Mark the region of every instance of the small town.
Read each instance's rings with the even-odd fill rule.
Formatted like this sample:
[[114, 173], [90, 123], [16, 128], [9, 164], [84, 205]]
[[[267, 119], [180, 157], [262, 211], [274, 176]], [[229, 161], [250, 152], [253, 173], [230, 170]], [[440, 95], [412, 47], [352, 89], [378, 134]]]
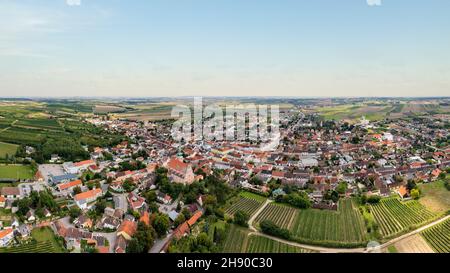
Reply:
[[[227, 241], [236, 239], [234, 233], [239, 232], [250, 238], [272, 239], [278, 237], [308, 246], [296, 250], [321, 252], [316, 246], [348, 249], [365, 247], [371, 237], [381, 240], [398, 236], [412, 227], [424, 225], [445, 216], [415, 201], [421, 199], [420, 185], [444, 183], [448, 190], [448, 174], [450, 170], [449, 121], [448, 115], [435, 115], [410, 119], [370, 121], [363, 116], [355, 122], [324, 120], [309, 107], [297, 106], [281, 113], [279, 146], [271, 151], [262, 150], [260, 145], [246, 141], [194, 141], [178, 143], [172, 139], [170, 121], [132, 121], [106, 114], [95, 114], [83, 119], [82, 123], [123, 138], [117, 144], [109, 146], [83, 146], [88, 158], [80, 161], [67, 161], [69, 150], [42, 159], [33, 146], [24, 146], [16, 156], [23, 155], [35, 171], [32, 178], [15, 180], [3, 179], [0, 196], [0, 250], [11, 251], [29, 248], [34, 251], [101, 253], [151, 252], [242, 252], [244, 248], [229, 248]], [[349, 207], [351, 215], [335, 222], [310, 222], [306, 219], [296, 219], [306, 214], [300, 210], [325, 212], [337, 215]], [[349, 231], [331, 231], [339, 237], [328, 239], [328, 230], [341, 221], [347, 221]], [[323, 225], [324, 234], [310, 234], [300, 231], [312, 225]], [[32, 232], [46, 236], [54, 239], [37, 242]], [[249, 227], [255, 235], [246, 235], [242, 227]], [[264, 230], [264, 223], [273, 225], [275, 230]], [[397, 202], [396, 207], [383, 209], [384, 205]], [[397, 211], [406, 215], [397, 216]]]

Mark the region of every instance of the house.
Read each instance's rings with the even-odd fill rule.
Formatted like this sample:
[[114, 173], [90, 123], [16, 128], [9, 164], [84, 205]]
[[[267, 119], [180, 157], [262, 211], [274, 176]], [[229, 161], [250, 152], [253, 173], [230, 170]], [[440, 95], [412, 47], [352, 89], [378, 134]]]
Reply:
[[169, 177], [173, 182], [185, 184], [189, 184], [193, 183], [195, 179], [195, 175], [192, 168], [191, 164], [184, 163], [183, 161], [177, 158], [171, 158], [166, 162], [165, 166], [168, 170], [168, 175]]
[[80, 215], [77, 219], [74, 220], [74, 225], [79, 228], [81, 227], [82, 228], [88, 229], [92, 228], [93, 224], [93, 222], [88, 216], [84, 215]]
[[431, 173], [431, 179], [434, 180], [438, 179], [439, 175], [443, 172], [441, 170], [437, 168], [438, 169], [434, 169]]
[[403, 185], [399, 187], [397, 193], [398, 191], [399, 196], [403, 199], [408, 198], [410, 195], [408, 189]]
[[36, 220], [36, 218], [35, 213], [33, 209], [31, 209], [27, 212], [26, 217], [26, 218], [28, 222], [32, 222]]
[[50, 211], [46, 208], [44, 208], [43, 213], [44, 217], [51, 217], [52, 215]]
[[117, 237], [121, 236], [127, 240], [127, 241], [131, 240], [132, 236], [134, 235], [137, 230], [137, 223], [133, 221], [127, 220], [126, 220], [122, 222], [122, 223], [119, 227], [117, 234]]
[[125, 253], [127, 245], [127, 241], [124, 236], [120, 236], [122, 235], [118, 236], [117, 237], [116, 242], [114, 250], [115, 253]]
[[74, 199], [77, 205], [80, 209], [85, 209], [88, 207], [88, 203], [95, 201], [96, 199], [102, 195], [102, 190], [100, 189], [94, 189], [89, 191], [81, 193], [80, 193], [74, 196]]
[[145, 200], [143, 197], [139, 196], [135, 193], [134, 192], [130, 192], [127, 197], [127, 200], [131, 209], [134, 211], [137, 211], [144, 206], [145, 202]]
[[146, 210], [141, 216], [139, 220], [139, 222], [141, 222], [147, 225], [148, 226], [150, 226], [150, 216], [148, 212]]
[[16, 199], [20, 197], [20, 189], [17, 187], [4, 187], [2, 188], [1, 189], [1, 196], [7, 199], [12, 200]]
[[69, 182], [57, 185], [58, 190], [62, 192], [63, 191], [71, 191], [76, 187], [81, 187], [82, 185], [82, 181], [80, 180], [76, 180]]
[[8, 245], [13, 239], [14, 238], [14, 234], [13, 229], [6, 229], [4, 230], [0, 230], [0, 247], [4, 247]]
[[69, 162], [65, 162], [63, 165], [63, 167], [66, 172], [70, 174], [76, 174], [82, 171], [86, 170], [92, 165], [96, 165], [95, 161], [91, 160], [83, 160], [85, 161], [75, 162], [77, 163]]
[[118, 218], [110, 216], [106, 216], [102, 218], [101, 223], [102, 228], [107, 229], [116, 230], [120, 225], [120, 221]]
[[166, 204], [166, 205], [171, 203], [172, 202], [172, 198], [167, 194], [160, 192], [157, 195], [157, 201], [159, 201], [161, 203]]
[[23, 224], [21, 225], [17, 228], [17, 230], [18, 234], [24, 239], [28, 238], [30, 236], [31, 232], [30, 227], [28, 225], [24, 224]]
[[51, 175], [48, 182], [53, 185], [57, 185], [61, 183], [72, 181], [77, 179], [77, 176], [78, 175], [69, 173], [67, 174], [55, 176]]
[[0, 196], [0, 208], [4, 208], [6, 204], [6, 198], [2, 196]]

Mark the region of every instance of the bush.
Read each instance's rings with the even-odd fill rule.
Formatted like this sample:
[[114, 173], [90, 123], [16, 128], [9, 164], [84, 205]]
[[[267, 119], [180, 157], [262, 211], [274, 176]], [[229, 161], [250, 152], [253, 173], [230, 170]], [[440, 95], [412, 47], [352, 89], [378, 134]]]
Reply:
[[238, 210], [234, 215], [234, 223], [236, 224], [244, 227], [248, 227], [248, 225], [249, 215], [246, 213], [240, 210]]
[[367, 198], [367, 202], [371, 204], [376, 204], [380, 202], [381, 198], [381, 197], [376, 195], [372, 195]]
[[289, 240], [291, 237], [290, 231], [286, 229], [281, 228], [278, 226], [273, 222], [269, 220], [264, 220], [260, 223], [260, 227], [261, 229], [264, 233], [278, 237]]

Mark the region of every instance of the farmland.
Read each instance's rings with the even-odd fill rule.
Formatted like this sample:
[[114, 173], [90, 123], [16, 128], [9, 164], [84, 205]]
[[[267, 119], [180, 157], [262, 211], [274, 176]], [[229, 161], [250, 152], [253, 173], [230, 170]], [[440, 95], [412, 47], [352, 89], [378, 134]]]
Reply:
[[248, 234], [250, 232], [246, 229], [242, 228], [235, 225], [230, 225], [227, 234], [227, 236], [224, 243], [223, 242], [223, 247], [222, 251], [225, 253], [240, 253], [244, 252], [246, 246]]
[[31, 166], [25, 165], [0, 165], [0, 179], [9, 179], [20, 180], [29, 179], [33, 178], [34, 174], [33, 170], [32, 170]]
[[437, 213], [446, 211], [450, 210], [450, 192], [445, 188], [443, 180], [439, 180], [434, 182], [418, 185], [422, 195], [419, 200], [419, 202], [430, 210]]
[[264, 199], [264, 198], [260, 196], [248, 193], [241, 193], [231, 204], [225, 211], [225, 213], [229, 215], [234, 215], [238, 210], [242, 211], [246, 213], [250, 216], [254, 214], [262, 204]]
[[254, 235], [250, 235], [247, 244], [246, 253], [307, 253], [311, 252], [311, 251], [298, 247], [279, 242], [265, 237]]
[[258, 223], [264, 220], [269, 220], [273, 222], [282, 228], [289, 229], [292, 225], [299, 211], [298, 209], [284, 205], [275, 203], [269, 203], [264, 209], [257, 217], [255, 221]]
[[447, 220], [425, 230], [421, 234], [428, 243], [433, 249], [435, 252], [442, 253], [450, 253], [450, 221], [448, 218]]
[[401, 202], [396, 198], [388, 198], [386, 199], [382, 199], [379, 204], [371, 205], [371, 211], [375, 218], [375, 220], [379, 226], [381, 235], [384, 237], [389, 238], [403, 232], [427, 223], [428, 222], [436, 218], [436, 215], [428, 210], [421, 204], [417, 201], [413, 200], [405, 202]]
[[8, 155], [9, 156], [13, 156], [16, 154], [18, 147], [18, 145], [1, 142], [0, 143], [0, 158], [4, 158]]
[[339, 208], [337, 212], [333, 211], [312, 209], [302, 210], [298, 214], [291, 228], [292, 236], [298, 241], [306, 243], [334, 246], [346, 246], [350, 247], [359, 246], [365, 244], [367, 240], [367, 234], [363, 219], [359, 211], [353, 204], [353, 200], [348, 199], [339, 201]]

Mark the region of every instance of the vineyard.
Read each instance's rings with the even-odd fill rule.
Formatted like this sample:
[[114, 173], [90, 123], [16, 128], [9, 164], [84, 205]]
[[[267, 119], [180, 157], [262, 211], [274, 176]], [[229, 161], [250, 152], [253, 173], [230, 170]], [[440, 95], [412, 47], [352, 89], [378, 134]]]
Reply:
[[239, 227], [235, 225], [230, 225], [227, 235], [226, 239], [223, 245], [223, 249], [222, 249], [224, 253], [240, 253], [244, 252], [248, 234], [248, 230]]
[[0, 254], [1, 252], [8, 253], [57, 253], [58, 251], [54, 246], [51, 241], [44, 241], [42, 242], [34, 242], [23, 245], [17, 247], [7, 248], [0, 248]]
[[226, 209], [225, 213], [229, 215], [234, 215], [238, 210], [242, 211], [246, 213], [250, 216], [254, 214], [262, 204], [264, 202], [260, 199], [254, 198], [252, 196], [248, 195], [239, 195], [234, 202]]
[[269, 220], [273, 222], [282, 228], [289, 229], [292, 225], [299, 211], [298, 209], [284, 205], [273, 203], [269, 203], [264, 209], [257, 217], [255, 220], [257, 224], [258, 223], [264, 220]]
[[312, 251], [282, 243], [265, 237], [259, 236], [251, 235], [248, 240], [246, 251], [246, 253], [308, 253]]
[[379, 204], [371, 205], [371, 211], [375, 218], [375, 220], [379, 226], [382, 237], [391, 237], [399, 233], [424, 224], [435, 218], [436, 215], [431, 212], [418, 202], [414, 200], [405, 202], [401, 202], [396, 198], [382, 199]]
[[450, 253], [450, 219], [447, 220], [434, 226], [427, 229], [421, 233], [422, 236], [432, 248], [435, 252], [442, 253]]
[[367, 234], [363, 218], [351, 199], [347, 199], [339, 201], [339, 211], [335, 211], [311, 209], [303, 210], [299, 213], [290, 229], [294, 238], [299, 242], [332, 246], [341, 247], [352, 247], [364, 245], [367, 240]]

